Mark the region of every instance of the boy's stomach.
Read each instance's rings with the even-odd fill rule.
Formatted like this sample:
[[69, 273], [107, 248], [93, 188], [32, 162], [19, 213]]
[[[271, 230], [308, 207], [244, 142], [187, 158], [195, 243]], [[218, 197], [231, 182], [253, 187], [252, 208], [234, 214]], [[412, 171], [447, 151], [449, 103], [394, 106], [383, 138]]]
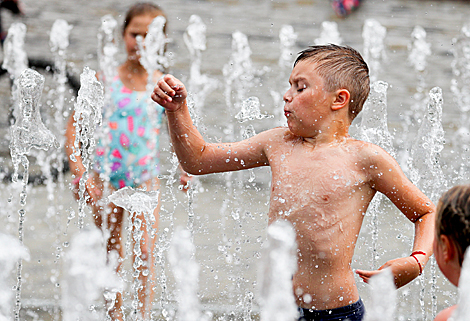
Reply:
[[353, 210], [357, 204], [352, 204], [358, 200], [350, 199], [348, 204], [344, 203], [333, 205], [326, 210], [318, 207], [306, 206], [292, 210], [289, 215], [277, 218], [285, 219], [291, 222], [295, 230], [298, 253], [297, 264], [298, 269], [293, 279], [294, 292], [297, 300], [297, 304], [303, 308], [311, 308], [317, 310], [331, 309], [348, 305], [355, 302], [359, 299], [351, 264], [357, 239], [363, 220], [364, 215], [361, 211]]
[[[354, 278], [354, 274], [349, 264], [339, 263], [335, 263], [330, 259], [325, 260], [319, 259], [307, 262], [299, 257], [298, 269], [293, 278], [294, 293], [298, 306], [305, 308], [316, 310], [332, 309], [349, 305], [357, 301], [359, 297]], [[347, 260], [345, 258], [340, 260]]]

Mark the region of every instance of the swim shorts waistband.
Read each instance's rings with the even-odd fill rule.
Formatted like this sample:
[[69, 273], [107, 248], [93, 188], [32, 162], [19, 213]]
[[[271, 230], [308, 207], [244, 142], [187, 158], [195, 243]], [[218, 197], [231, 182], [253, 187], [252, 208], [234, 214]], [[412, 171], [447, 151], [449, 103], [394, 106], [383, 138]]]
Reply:
[[299, 307], [300, 316], [299, 321], [320, 320], [362, 320], [364, 316], [365, 312], [363, 301], [360, 298], [358, 301], [349, 305], [342, 307], [332, 309], [320, 310], [314, 310], [301, 308]]

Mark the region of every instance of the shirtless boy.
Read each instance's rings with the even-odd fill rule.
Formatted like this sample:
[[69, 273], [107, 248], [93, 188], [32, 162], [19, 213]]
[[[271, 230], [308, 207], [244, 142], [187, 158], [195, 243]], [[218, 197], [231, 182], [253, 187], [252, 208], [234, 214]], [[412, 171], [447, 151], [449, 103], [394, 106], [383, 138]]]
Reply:
[[363, 320], [364, 307], [357, 291], [351, 264], [357, 238], [368, 206], [377, 191], [386, 195], [415, 226], [415, 237], [411, 256], [388, 261], [376, 271], [356, 270], [357, 274], [365, 281], [385, 267], [391, 268], [397, 287], [405, 285], [420, 274], [432, 253], [435, 207], [421, 191], [409, 181], [393, 158], [378, 146], [351, 138], [348, 133], [351, 122], [360, 111], [369, 93], [368, 67], [358, 52], [349, 47], [327, 45], [310, 47], [299, 54], [289, 79], [290, 87], [284, 95], [284, 111], [289, 128], [276, 128], [262, 132], [246, 140], [230, 143], [206, 143], [191, 121], [186, 100], [187, 92], [183, 84], [173, 76], [167, 75], [159, 80], [152, 94], [152, 99], [166, 109], [172, 142], [183, 169], [195, 175], [238, 170], [270, 165], [272, 176], [269, 215], [269, 224], [281, 218], [290, 221], [295, 228], [298, 248], [298, 268], [293, 278], [294, 293], [300, 309], [301, 320], [322, 320], [321, 315], [329, 316], [328, 320]]

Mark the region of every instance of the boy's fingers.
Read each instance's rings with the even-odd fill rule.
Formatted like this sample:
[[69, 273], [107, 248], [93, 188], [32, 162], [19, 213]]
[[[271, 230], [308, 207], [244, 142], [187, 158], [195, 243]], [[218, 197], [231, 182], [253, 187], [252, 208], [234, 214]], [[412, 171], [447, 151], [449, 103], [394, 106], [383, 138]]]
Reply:
[[361, 278], [365, 279], [366, 278], [368, 279], [375, 275], [379, 273], [381, 273], [382, 272], [378, 270], [372, 271], [360, 270], [356, 270], [356, 274], [358, 274]]
[[176, 95], [175, 94], [175, 91], [172, 89], [170, 84], [163, 79], [160, 79], [157, 83], [157, 87], [156, 85], [153, 92], [162, 99], [166, 100], [172, 96]]

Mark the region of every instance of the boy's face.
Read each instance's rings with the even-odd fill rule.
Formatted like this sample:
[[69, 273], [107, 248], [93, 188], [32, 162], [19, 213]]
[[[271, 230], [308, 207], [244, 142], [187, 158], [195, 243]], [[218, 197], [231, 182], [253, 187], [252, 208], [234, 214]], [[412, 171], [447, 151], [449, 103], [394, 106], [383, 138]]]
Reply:
[[290, 131], [295, 135], [305, 137], [314, 137], [321, 128], [321, 124], [326, 120], [331, 112], [330, 108], [334, 100], [334, 94], [326, 91], [323, 84], [323, 80], [318, 74], [316, 70], [316, 63], [304, 60], [297, 63], [293, 70], [289, 79], [290, 87], [283, 97], [285, 102], [284, 111]]

